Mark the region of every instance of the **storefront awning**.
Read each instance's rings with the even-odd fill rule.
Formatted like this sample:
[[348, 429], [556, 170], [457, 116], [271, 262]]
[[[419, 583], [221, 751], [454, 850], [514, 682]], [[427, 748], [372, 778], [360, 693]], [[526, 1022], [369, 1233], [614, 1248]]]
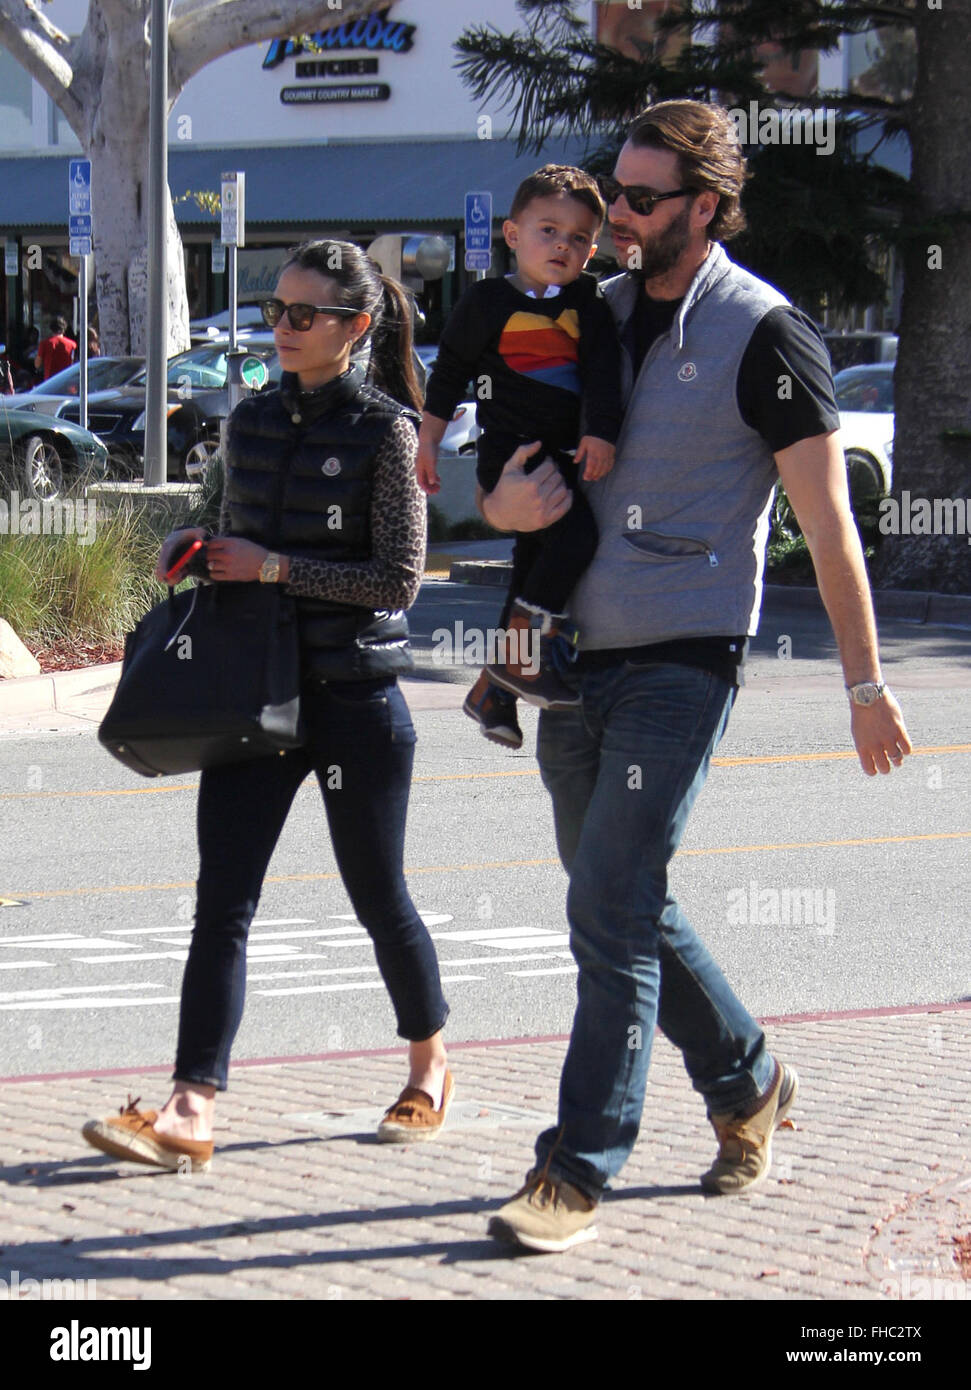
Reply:
[[[238, 148], [182, 149], [172, 146], [169, 155], [169, 184], [175, 199], [187, 192], [218, 192], [223, 171], [242, 170], [246, 173], [246, 217], [248, 224], [414, 224], [462, 221], [466, 191], [491, 190], [495, 217], [507, 216], [515, 187], [531, 172], [545, 162], [577, 164], [583, 157], [586, 142], [574, 139], [550, 141], [540, 154], [517, 155], [514, 141], [473, 139], [366, 142]], [[63, 227], [67, 235], [67, 155], [0, 157], [0, 229], [9, 234], [23, 228]], [[191, 200], [177, 203], [176, 212], [179, 224], [217, 228], [218, 222]], [[93, 188], [95, 219], [98, 213], [98, 187]]]

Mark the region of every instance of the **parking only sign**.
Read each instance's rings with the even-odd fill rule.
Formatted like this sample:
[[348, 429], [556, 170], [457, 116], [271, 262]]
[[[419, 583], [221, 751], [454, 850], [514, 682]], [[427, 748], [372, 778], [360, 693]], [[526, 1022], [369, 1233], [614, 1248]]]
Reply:
[[245, 246], [245, 175], [243, 171], [222, 172], [221, 181], [221, 240], [223, 244], [241, 247]]
[[492, 195], [489, 191], [468, 192], [465, 196], [465, 269], [471, 271], [487, 271], [491, 265], [492, 215]]
[[92, 210], [91, 189], [91, 161], [82, 159], [72, 159], [69, 163], [69, 215], [90, 214]]
[[82, 159], [71, 159], [69, 165], [69, 255], [82, 256], [92, 254], [92, 206], [91, 161]]

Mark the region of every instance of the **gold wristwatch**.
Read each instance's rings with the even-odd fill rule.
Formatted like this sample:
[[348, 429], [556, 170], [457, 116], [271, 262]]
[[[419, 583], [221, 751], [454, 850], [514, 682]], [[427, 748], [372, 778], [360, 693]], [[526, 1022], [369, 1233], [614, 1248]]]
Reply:
[[280, 564], [281, 558], [279, 554], [269, 551], [259, 569], [259, 582], [264, 583], [278, 583], [280, 576]]

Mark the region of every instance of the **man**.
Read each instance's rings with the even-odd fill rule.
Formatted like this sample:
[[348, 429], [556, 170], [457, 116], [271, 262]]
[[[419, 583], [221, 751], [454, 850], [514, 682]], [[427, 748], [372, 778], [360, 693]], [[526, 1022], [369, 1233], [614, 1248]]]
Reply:
[[[850, 699], [852, 735], [865, 773], [888, 772], [912, 750], [899, 707], [882, 680], [865, 565], [850, 508], [828, 357], [816, 328], [776, 290], [732, 263], [720, 243], [744, 226], [739, 203], [746, 168], [729, 116], [719, 107], [673, 100], [650, 108], [635, 121], [604, 192], [619, 262], [628, 270], [605, 286], [624, 343], [626, 412], [614, 471], [588, 493], [601, 533], [596, 557], [575, 590], [568, 608], [582, 635], [576, 673], [583, 707], [541, 713], [537, 757], [552, 798], [559, 852], [570, 877], [567, 909], [579, 972], [577, 1009], [561, 1082], [558, 1126], [541, 1134], [524, 1188], [491, 1219], [490, 1232], [531, 1249], [553, 1253], [593, 1237], [597, 1201], [630, 1154], [638, 1132], [655, 1023], [680, 1050], [693, 1084], [705, 1100], [720, 1150], [700, 1184], [710, 1194], [733, 1194], [764, 1180], [770, 1168], [772, 1136], [796, 1099], [797, 1075], [769, 1054], [763, 1033], [733, 993], [668, 889], [667, 870], [730, 714], [749, 635], [757, 630], [769, 504], [778, 475], [801, 523], [835, 635]], [[486, 519], [502, 531], [547, 525], [570, 505], [551, 463], [525, 475], [529, 446], [514, 453], [494, 491], [480, 501]]]
[[50, 326], [50, 336], [41, 343], [34, 361], [35, 370], [41, 372], [44, 381], [71, 364], [78, 343], [66, 336], [67, 322], [63, 316], [57, 316], [52, 319]]

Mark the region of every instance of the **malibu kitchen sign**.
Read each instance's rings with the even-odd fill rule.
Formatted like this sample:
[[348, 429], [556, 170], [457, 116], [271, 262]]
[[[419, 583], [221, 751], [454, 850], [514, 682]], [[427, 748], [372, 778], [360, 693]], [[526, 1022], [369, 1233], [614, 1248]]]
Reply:
[[[381, 11], [310, 36], [274, 40], [270, 45], [262, 65], [264, 69], [274, 69], [287, 58], [305, 54], [314, 56], [297, 61], [295, 75], [297, 79], [375, 77], [379, 74], [379, 54], [402, 53], [411, 50], [416, 26], [389, 18], [390, 5]], [[382, 81], [324, 84], [307, 82], [302, 85], [281, 88], [280, 101], [287, 105], [386, 100], [392, 95], [389, 85]], [[332, 55], [363, 50], [368, 56], [346, 58]]]

